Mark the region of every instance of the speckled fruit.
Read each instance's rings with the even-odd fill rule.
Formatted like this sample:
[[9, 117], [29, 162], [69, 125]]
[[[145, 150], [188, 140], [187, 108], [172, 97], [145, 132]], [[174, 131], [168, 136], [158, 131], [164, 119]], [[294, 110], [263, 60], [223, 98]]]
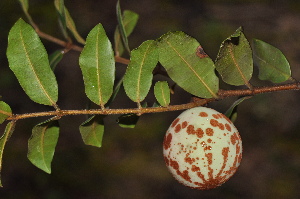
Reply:
[[178, 116], [173, 122], [166, 133], [163, 144], [163, 152], [165, 161], [168, 168], [174, 177], [182, 184], [189, 187], [199, 189], [211, 189], [221, 185], [229, 179], [236, 171], [241, 162], [242, 154], [242, 142], [239, 134], [236, 128], [230, 120], [224, 115], [212, 109], [204, 107], [197, 107], [185, 111]]

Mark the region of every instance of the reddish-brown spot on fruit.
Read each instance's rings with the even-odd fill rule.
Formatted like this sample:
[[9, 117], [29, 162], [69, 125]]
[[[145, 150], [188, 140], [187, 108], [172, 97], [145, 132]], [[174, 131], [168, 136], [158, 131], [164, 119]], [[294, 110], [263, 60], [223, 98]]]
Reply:
[[206, 153], [205, 155], [207, 159], [209, 165], [213, 164], [212, 163], [212, 153]]
[[218, 123], [218, 127], [222, 130], [224, 130], [225, 129], [224, 124], [220, 123]]
[[207, 128], [206, 131], [206, 135], [211, 136], [213, 136], [214, 133], [213, 129], [209, 128]]
[[169, 159], [165, 156], [164, 155], [164, 160], [167, 166], [169, 166]]
[[187, 124], [188, 124], [187, 121], [184, 121], [182, 124], [182, 128], [186, 128]]
[[208, 114], [205, 112], [201, 112], [200, 111], [199, 116], [204, 117], [208, 117]]
[[229, 132], [231, 132], [231, 128], [229, 124], [228, 125], [226, 122], [225, 127]]
[[171, 127], [173, 127], [178, 123], [180, 119], [178, 118], [177, 118], [172, 122]]
[[178, 174], [184, 179], [189, 182], [192, 182], [188, 172], [189, 171], [185, 170], [182, 172], [181, 173], [178, 169], [177, 171], [177, 175]]
[[169, 165], [172, 167], [174, 168], [172, 169], [178, 170], [179, 169], [179, 165], [177, 161], [173, 161], [172, 159], [169, 159], [170, 161]]
[[218, 114], [214, 114], [212, 115], [215, 119], [219, 119], [219, 115]]
[[169, 133], [168, 134], [165, 138], [163, 142], [163, 145], [165, 150], [169, 148], [170, 148], [171, 145], [172, 135], [173, 134]]
[[231, 142], [234, 146], [236, 143], [238, 139], [239, 141], [239, 138], [235, 132], [232, 136], [231, 134]]
[[210, 143], [213, 141], [210, 139], [208, 139], [207, 142]]
[[181, 124], [177, 124], [174, 131], [177, 133], [181, 130]]
[[198, 136], [196, 137], [202, 138], [204, 134], [203, 130], [200, 128], [199, 128], [195, 130], [194, 131], [194, 126], [193, 125], [189, 125], [187, 128], [187, 133], [189, 134], [193, 134], [191, 135], [195, 134]]
[[211, 119], [210, 122], [210, 124], [214, 127], [218, 126], [218, 121], [214, 119]]
[[196, 161], [194, 160], [196, 159], [189, 157], [189, 152], [184, 159], [184, 161], [190, 164], [192, 164]]
[[200, 168], [194, 165], [193, 164], [191, 169], [193, 172], [200, 171]]

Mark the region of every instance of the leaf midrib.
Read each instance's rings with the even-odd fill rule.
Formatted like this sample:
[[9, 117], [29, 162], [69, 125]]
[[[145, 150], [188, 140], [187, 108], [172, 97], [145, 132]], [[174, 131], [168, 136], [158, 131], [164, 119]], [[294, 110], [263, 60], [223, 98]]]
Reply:
[[36, 72], [32, 62], [29, 55], [28, 54], [27, 48], [24, 41], [22, 29], [20, 29], [20, 36], [22, 45], [25, 52], [26, 57], [29, 63], [30, 67], [33, 72], [34, 76], [37, 81], [39, 86], [42, 90], [44, 94], [48, 99], [53, 106], [55, 103], [48, 94], [46, 90], [42, 84]]
[[205, 82], [197, 73], [187, 61], [188, 60], [185, 60], [172, 44], [168, 41], [165, 42], [177, 53], [177, 54], [185, 63], [188, 67], [195, 75], [197, 78], [205, 87], [214, 98], [217, 98], [216, 94], [213, 92]]

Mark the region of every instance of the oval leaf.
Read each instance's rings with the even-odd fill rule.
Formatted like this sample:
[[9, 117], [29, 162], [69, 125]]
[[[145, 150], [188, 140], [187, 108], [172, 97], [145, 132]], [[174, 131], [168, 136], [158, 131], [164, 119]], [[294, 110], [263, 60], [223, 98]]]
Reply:
[[97, 147], [101, 147], [102, 145], [102, 140], [104, 132], [104, 124], [103, 120], [104, 116], [100, 115], [95, 115], [97, 116], [93, 116], [86, 121], [80, 125], [79, 129], [83, 140], [86, 145], [96, 146]]
[[51, 174], [51, 163], [53, 158], [59, 135], [59, 132], [58, 121], [56, 120], [52, 121], [47, 121], [43, 123], [41, 123], [35, 126], [32, 131], [32, 135], [28, 142], [28, 152], [27, 156], [30, 161], [34, 165], [47, 173]]
[[238, 28], [235, 33], [228, 38], [222, 42], [215, 64], [217, 70], [221, 76], [224, 82], [233, 85], [246, 85], [250, 88], [249, 80], [251, 79], [253, 71], [253, 64], [252, 53], [250, 45], [248, 41], [242, 31], [242, 28]]
[[158, 53], [157, 49], [156, 42], [152, 40], [143, 42], [137, 49], [134, 49], [131, 53], [130, 62], [126, 71], [123, 82], [124, 87], [125, 91], [129, 98], [135, 102], [140, 102], [144, 100], [148, 93], [150, 89], [152, 82], [153, 76], [152, 72], [156, 65], [158, 61]]
[[254, 62], [259, 68], [259, 79], [272, 81], [274, 83], [279, 83], [283, 82], [287, 80], [291, 77], [291, 73], [290, 66], [286, 58], [280, 50], [269, 44], [260, 40], [254, 38], [253, 43], [253, 51]]
[[198, 41], [182, 32], [171, 32], [164, 35], [160, 38], [159, 47], [159, 60], [160, 62], [166, 70], [171, 79], [177, 83], [181, 87], [188, 92], [196, 96], [201, 97], [208, 98], [212, 97], [216, 98], [219, 87], [218, 83], [218, 78], [214, 71], [215, 67], [213, 61], [206, 55], [201, 56], [198, 52], [200, 45]]
[[156, 83], [154, 87], [154, 93], [157, 100], [161, 106], [167, 107], [169, 105], [170, 101], [170, 89], [167, 82], [165, 81], [160, 81]]
[[9, 105], [2, 101], [0, 101], [0, 124], [2, 124], [6, 119], [12, 115], [12, 111]]
[[4, 148], [6, 144], [6, 143], [9, 139], [14, 130], [16, 124], [17, 123], [13, 121], [8, 123], [5, 129], [5, 131], [1, 138], [0, 139], [0, 187], [2, 187], [1, 177], [2, 161], [3, 156]]
[[58, 97], [58, 88], [55, 76], [49, 65], [48, 56], [46, 51], [38, 36], [32, 27], [21, 19], [19, 19], [11, 29], [9, 33], [8, 40], [7, 57], [9, 62], [9, 66], [16, 76], [20, 84], [28, 96], [35, 102], [46, 105], [55, 105]]
[[110, 96], [112, 95], [115, 75], [115, 66], [114, 55], [111, 44], [106, 34], [104, 29], [100, 23], [91, 30], [87, 37], [86, 44], [80, 56], [79, 61], [80, 66], [82, 71], [85, 87], [85, 91], [87, 96], [90, 100], [104, 108], [105, 103], [109, 100]]
[[[129, 10], [125, 10], [123, 13], [122, 18], [122, 22], [125, 30], [126, 36], [127, 38], [131, 34], [137, 23], [139, 16], [138, 14], [134, 12]], [[122, 40], [119, 28], [119, 26], [117, 26], [117, 27], [114, 34], [115, 48], [115, 52], [117, 56], [121, 56], [122, 55], [124, 50], [124, 46]]]

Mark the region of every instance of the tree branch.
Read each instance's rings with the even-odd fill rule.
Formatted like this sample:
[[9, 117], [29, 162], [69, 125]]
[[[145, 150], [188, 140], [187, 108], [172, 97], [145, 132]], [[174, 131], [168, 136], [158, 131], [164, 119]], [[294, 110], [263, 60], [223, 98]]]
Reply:
[[14, 114], [6, 120], [16, 120], [30, 118], [34, 117], [51, 116], [61, 117], [71, 115], [95, 115], [99, 114], [103, 115], [122, 114], [134, 113], [137, 114], [153, 113], [173, 111], [189, 109], [195, 107], [202, 106], [214, 101], [219, 100], [230, 97], [243, 96], [253, 96], [258, 94], [274, 92], [292, 90], [300, 90], [300, 85], [299, 81], [294, 83], [279, 85], [264, 87], [253, 87], [252, 90], [248, 89], [232, 90], [219, 90], [218, 94], [219, 98], [211, 98], [207, 99], [197, 98], [193, 98], [192, 102], [184, 104], [178, 105], [171, 105], [167, 107], [155, 107], [143, 108], [121, 109], [95, 109], [85, 110], [87, 109], [81, 110], [59, 110], [46, 112], [42, 112], [21, 114]]

